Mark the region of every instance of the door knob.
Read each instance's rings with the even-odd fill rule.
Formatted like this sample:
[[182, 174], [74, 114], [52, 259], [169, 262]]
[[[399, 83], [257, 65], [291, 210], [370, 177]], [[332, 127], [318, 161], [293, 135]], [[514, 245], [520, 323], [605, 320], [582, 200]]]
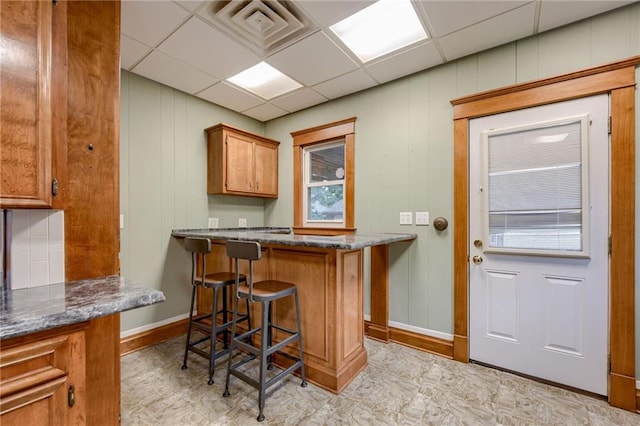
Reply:
[[483, 258], [480, 256], [478, 255], [474, 255], [472, 259], [473, 263], [477, 265], [481, 264], [483, 262]]

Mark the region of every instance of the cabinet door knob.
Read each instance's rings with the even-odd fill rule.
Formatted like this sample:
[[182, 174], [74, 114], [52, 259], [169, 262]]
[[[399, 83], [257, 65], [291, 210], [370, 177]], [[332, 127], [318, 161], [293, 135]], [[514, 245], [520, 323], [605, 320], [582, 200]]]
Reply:
[[68, 405], [70, 408], [74, 406], [76, 398], [75, 395], [75, 390], [74, 385], [70, 385], [69, 389], [68, 390]]

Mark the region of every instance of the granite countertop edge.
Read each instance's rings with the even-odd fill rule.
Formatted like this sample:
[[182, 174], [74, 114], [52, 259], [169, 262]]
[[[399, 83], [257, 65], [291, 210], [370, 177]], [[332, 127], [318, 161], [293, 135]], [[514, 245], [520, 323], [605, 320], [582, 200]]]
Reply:
[[231, 228], [209, 229], [177, 229], [172, 231], [172, 236], [176, 238], [195, 237], [226, 241], [231, 239], [256, 241], [265, 244], [275, 244], [292, 246], [311, 247], [334, 249], [344, 249], [349, 250], [404, 241], [410, 241], [417, 238], [417, 234], [405, 233], [385, 233], [341, 235], [332, 236], [318, 235], [301, 235], [292, 233], [291, 228], [281, 227], [261, 227], [259, 228]]
[[109, 276], [52, 284], [33, 288], [3, 291], [0, 315], [0, 340], [9, 339], [55, 328], [79, 323], [105, 316], [165, 301], [165, 295], [159, 290], [153, 289], [118, 275]]

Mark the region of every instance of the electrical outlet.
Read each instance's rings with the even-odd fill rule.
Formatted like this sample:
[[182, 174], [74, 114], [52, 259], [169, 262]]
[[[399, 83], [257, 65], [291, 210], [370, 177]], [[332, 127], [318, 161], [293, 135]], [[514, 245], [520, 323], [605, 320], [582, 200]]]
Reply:
[[246, 228], [247, 226], [247, 219], [245, 218], [239, 218], [238, 221], [238, 226], [242, 228]]
[[416, 225], [424, 226], [428, 226], [429, 224], [429, 212], [415, 212], [415, 221]]
[[400, 225], [412, 225], [412, 212], [400, 212]]
[[208, 220], [208, 228], [211, 229], [215, 229], [219, 227], [219, 219], [217, 218], [209, 217]]

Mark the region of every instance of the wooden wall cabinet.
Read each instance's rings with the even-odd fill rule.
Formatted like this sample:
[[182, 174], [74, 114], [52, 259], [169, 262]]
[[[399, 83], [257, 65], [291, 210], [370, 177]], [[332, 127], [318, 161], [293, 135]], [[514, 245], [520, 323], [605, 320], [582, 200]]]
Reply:
[[0, 123], [0, 208], [59, 208], [58, 201], [52, 192], [60, 185], [56, 171], [64, 162], [64, 140], [66, 100], [66, 4], [54, 5], [52, 1], [23, 1], [1, 2], [0, 7], [0, 49], [3, 53], [0, 63]]
[[208, 155], [207, 168], [208, 172], [207, 185], [207, 192], [211, 195], [216, 194], [239, 195], [269, 198], [278, 198], [278, 150], [279, 142], [224, 124], [219, 124], [206, 129], [208, 148]]
[[0, 422], [3, 426], [46, 425], [44, 424], [69, 425], [85, 424], [86, 419], [85, 392], [85, 340], [84, 329], [86, 322], [69, 327], [58, 329], [53, 332], [45, 332], [3, 342], [0, 357]]

